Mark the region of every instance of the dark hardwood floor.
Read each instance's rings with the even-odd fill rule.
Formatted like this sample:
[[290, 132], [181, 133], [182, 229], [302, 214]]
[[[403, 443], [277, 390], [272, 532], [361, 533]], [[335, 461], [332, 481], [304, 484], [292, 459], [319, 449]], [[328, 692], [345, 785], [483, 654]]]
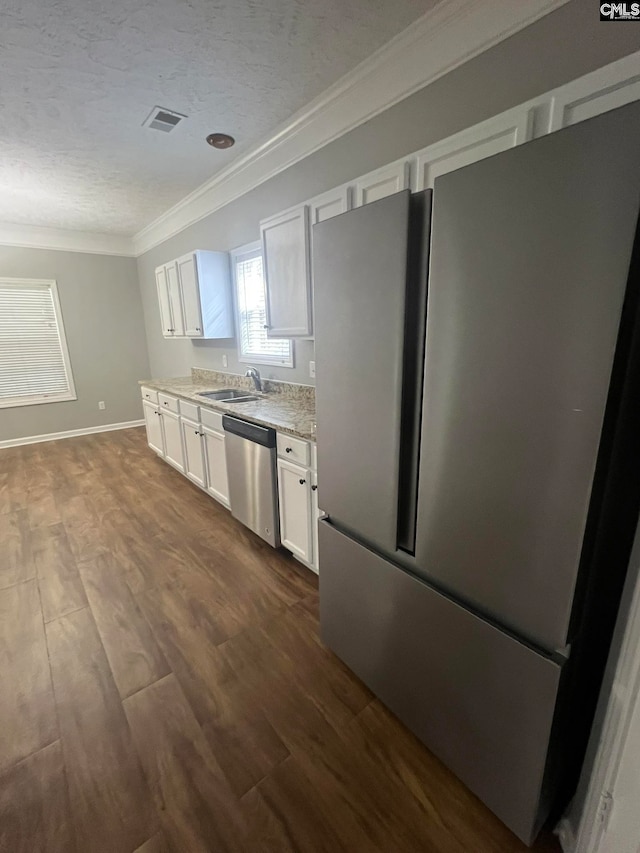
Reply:
[[[434, 758], [319, 641], [317, 579], [285, 553], [274, 551], [232, 519], [230, 514], [147, 449], [143, 430], [134, 429], [0, 451], [0, 852], [5, 853], [182, 853], [239, 851], [285, 853], [514, 853], [527, 849]], [[554, 839], [545, 836], [536, 850], [559, 851]]]

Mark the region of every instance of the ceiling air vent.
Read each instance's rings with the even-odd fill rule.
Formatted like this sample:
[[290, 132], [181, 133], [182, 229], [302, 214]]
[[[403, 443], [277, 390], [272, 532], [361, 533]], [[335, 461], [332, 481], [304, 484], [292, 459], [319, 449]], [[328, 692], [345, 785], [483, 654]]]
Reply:
[[172, 131], [186, 116], [170, 110], [157, 106], [155, 106], [145, 121], [143, 122], [143, 126], [147, 127], [167, 133]]

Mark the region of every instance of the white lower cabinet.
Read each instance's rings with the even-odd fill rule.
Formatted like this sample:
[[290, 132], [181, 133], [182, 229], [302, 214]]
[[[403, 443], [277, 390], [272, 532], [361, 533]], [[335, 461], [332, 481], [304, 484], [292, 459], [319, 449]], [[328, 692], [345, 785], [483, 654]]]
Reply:
[[303, 561], [310, 564], [313, 558], [312, 543], [311, 474], [310, 470], [284, 460], [279, 459], [277, 463], [280, 518], [282, 544]]
[[161, 410], [161, 416], [164, 439], [164, 456], [167, 462], [168, 462], [180, 471], [184, 473], [184, 456], [182, 438], [182, 432], [180, 422], [180, 416], [167, 409]]
[[181, 417], [181, 424], [184, 452], [184, 473], [201, 488], [205, 488], [206, 482], [206, 478], [204, 452], [204, 445], [203, 441], [204, 435], [200, 424], [185, 418]]
[[[163, 392], [159, 393], [147, 388], [143, 390], [143, 409], [149, 446], [169, 463], [222, 504], [229, 509], [229, 491], [225, 441], [221, 413], [188, 402]], [[281, 536], [282, 545], [309, 568], [318, 573], [318, 519], [321, 514], [318, 508], [315, 444], [278, 432], [277, 439], [277, 471]], [[151, 399], [155, 394], [158, 399], [157, 403]]]
[[164, 442], [162, 426], [162, 421], [157, 404], [143, 400], [143, 410], [145, 422], [148, 445], [157, 453], [164, 456]]
[[229, 503], [229, 494], [224, 433], [212, 429], [206, 426], [202, 426], [205, 468], [206, 472], [206, 489], [209, 494], [228, 507]]

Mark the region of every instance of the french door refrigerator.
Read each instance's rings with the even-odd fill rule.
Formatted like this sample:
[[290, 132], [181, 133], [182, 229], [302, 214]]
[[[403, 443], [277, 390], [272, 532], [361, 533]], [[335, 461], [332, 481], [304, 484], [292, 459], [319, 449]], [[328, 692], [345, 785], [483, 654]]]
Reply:
[[639, 286], [640, 104], [633, 104], [581, 123], [438, 178], [432, 193], [399, 193], [313, 226], [319, 504], [328, 516], [319, 526], [321, 633], [324, 641], [525, 843], [531, 843], [545, 820], [560, 809], [575, 786], [589, 731], [638, 514], [640, 353], [636, 318]]

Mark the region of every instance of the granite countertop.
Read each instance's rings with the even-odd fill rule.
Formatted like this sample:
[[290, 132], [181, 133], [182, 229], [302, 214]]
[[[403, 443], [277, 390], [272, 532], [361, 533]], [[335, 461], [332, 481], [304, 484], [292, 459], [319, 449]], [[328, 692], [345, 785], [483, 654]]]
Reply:
[[[315, 390], [310, 386], [296, 385], [266, 380], [263, 383], [266, 392], [259, 394], [253, 389], [251, 381], [238, 375], [193, 369], [191, 377], [140, 380], [140, 385], [179, 397], [202, 407], [229, 414], [311, 441], [315, 441]], [[235, 403], [226, 403], [201, 397], [199, 393], [231, 388], [247, 389], [247, 393], [258, 396], [258, 400]]]

